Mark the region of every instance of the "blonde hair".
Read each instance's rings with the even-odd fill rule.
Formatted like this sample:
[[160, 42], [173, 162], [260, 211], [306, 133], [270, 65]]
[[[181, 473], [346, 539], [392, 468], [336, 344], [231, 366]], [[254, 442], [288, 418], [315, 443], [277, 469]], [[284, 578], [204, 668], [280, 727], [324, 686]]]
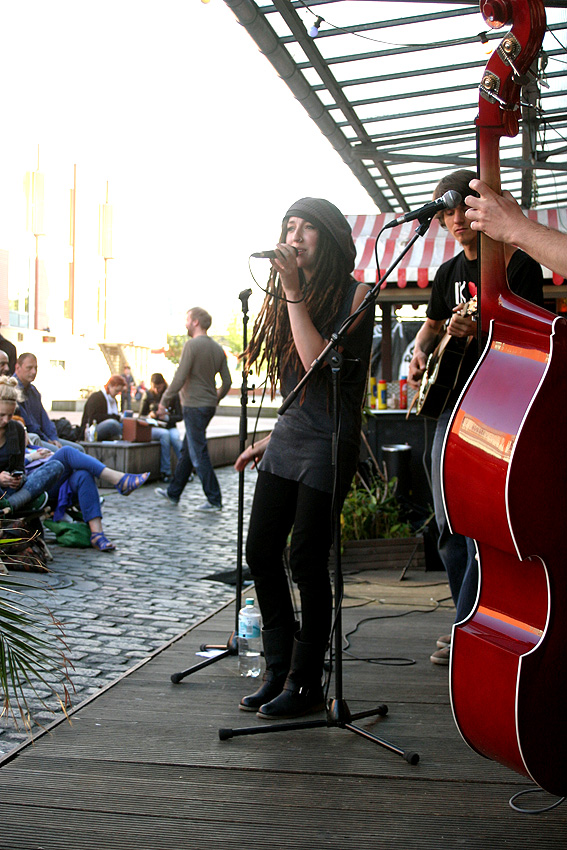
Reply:
[[17, 378], [5, 376], [0, 376], [0, 401], [12, 402], [15, 404], [22, 399], [18, 384]]

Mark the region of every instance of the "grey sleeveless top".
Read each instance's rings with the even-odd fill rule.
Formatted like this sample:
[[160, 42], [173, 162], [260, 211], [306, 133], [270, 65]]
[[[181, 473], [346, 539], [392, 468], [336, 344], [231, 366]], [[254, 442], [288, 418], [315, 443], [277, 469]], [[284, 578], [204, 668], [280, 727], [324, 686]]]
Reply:
[[[259, 468], [286, 479], [297, 481], [324, 492], [333, 492], [332, 449], [333, 419], [332, 378], [329, 366], [324, 366], [312, 378], [284, 414], [278, 418]], [[348, 334], [342, 344], [344, 361], [340, 377], [341, 401], [339, 441], [339, 457], [342, 491], [349, 484], [356, 470], [360, 445], [361, 412], [367, 377], [373, 328], [374, 311], [371, 307], [354, 330]], [[333, 332], [337, 332], [349, 314], [358, 283], [352, 279], [333, 327]], [[281, 387], [284, 399], [293, 389], [304, 374], [302, 366], [297, 373], [289, 367], [282, 376]]]

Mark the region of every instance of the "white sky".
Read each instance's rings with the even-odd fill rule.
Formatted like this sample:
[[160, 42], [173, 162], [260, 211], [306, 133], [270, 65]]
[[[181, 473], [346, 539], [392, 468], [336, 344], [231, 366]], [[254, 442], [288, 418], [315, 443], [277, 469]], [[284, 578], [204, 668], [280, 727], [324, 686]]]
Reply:
[[[85, 245], [83, 256], [78, 252], [77, 279], [83, 289], [96, 289], [101, 266], [97, 256], [98, 204], [104, 202], [107, 179], [114, 212], [114, 260], [109, 264], [114, 325], [126, 340], [155, 345], [165, 331], [183, 333], [185, 308], [199, 304], [214, 313], [213, 331], [223, 330], [233, 314], [240, 314], [239, 291], [254, 285], [248, 272], [247, 255], [274, 245], [283, 213], [294, 200], [305, 195], [328, 197], [346, 213], [375, 213], [374, 204], [221, 0], [163, 0], [159, 3], [146, 0], [21, 0], [2, 5], [3, 46], [0, 55], [2, 134], [0, 141], [0, 247], [16, 251], [26, 225], [22, 185], [24, 173], [37, 167], [37, 144], [46, 183], [46, 235], [41, 241], [53, 292], [66, 283], [68, 248], [68, 199], [73, 177], [73, 164], [77, 163], [77, 241]], [[249, 307], [257, 311], [263, 295], [255, 289]], [[268, 267], [260, 261], [259, 280], [264, 281]]]

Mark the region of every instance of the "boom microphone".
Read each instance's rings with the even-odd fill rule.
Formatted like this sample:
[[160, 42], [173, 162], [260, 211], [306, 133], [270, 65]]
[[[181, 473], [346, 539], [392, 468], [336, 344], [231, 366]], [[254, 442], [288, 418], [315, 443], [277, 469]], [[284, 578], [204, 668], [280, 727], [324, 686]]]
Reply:
[[[251, 258], [272, 259], [276, 259], [276, 252], [273, 250], [269, 250], [267, 251], [263, 251], [251, 254]], [[297, 256], [298, 250], [294, 246], [289, 246], [294, 250]]]
[[394, 227], [415, 219], [424, 220], [431, 219], [437, 213], [443, 210], [450, 209], [454, 209], [462, 203], [462, 196], [457, 192], [453, 190], [449, 190], [444, 195], [437, 199], [426, 204], [419, 209], [413, 212], [409, 212], [389, 222], [384, 229]]

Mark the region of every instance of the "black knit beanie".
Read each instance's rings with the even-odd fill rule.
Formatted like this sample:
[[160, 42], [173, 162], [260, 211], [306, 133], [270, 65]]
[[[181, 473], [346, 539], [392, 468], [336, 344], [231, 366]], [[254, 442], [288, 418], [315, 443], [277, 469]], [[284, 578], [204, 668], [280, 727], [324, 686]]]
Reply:
[[352, 237], [351, 229], [345, 217], [335, 205], [325, 199], [305, 197], [295, 202], [285, 214], [284, 221], [292, 216], [296, 216], [308, 221], [320, 229], [325, 229], [334, 239], [346, 260], [348, 273], [352, 272], [355, 266], [356, 250]]

